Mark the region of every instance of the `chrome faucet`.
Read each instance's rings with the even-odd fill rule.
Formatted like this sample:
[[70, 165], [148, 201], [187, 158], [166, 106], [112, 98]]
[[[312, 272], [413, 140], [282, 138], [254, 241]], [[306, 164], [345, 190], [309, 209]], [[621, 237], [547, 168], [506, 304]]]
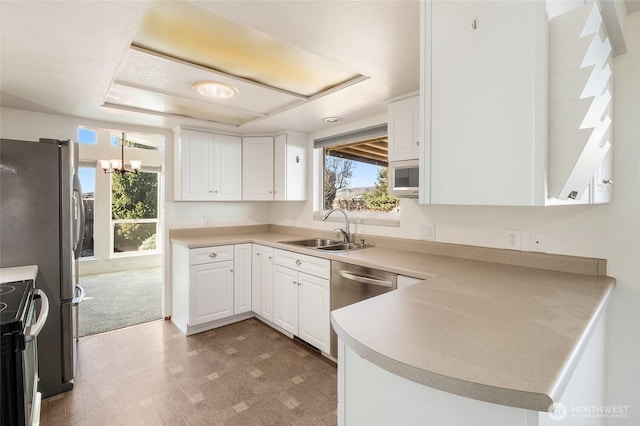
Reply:
[[326, 213], [323, 218], [323, 222], [334, 212], [339, 212], [343, 214], [345, 218], [345, 228], [335, 228], [335, 230], [339, 230], [342, 233], [345, 243], [350, 243], [350, 225], [349, 218], [347, 214], [343, 209], [339, 208], [334, 208]]

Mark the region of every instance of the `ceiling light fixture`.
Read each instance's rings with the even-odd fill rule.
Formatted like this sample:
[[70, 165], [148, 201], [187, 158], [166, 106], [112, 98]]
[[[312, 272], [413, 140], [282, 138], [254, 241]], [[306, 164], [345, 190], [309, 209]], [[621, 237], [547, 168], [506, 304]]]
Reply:
[[326, 117], [322, 120], [328, 123], [334, 123], [339, 121], [342, 120], [342, 117]]
[[192, 84], [192, 89], [196, 91], [200, 94], [204, 96], [211, 97], [217, 99], [227, 99], [232, 97], [239, 93], [236, 88], [224, 83], [215, 81], [200, 81]]
[[127, 170], [125, 167], [124, 156], [124, 148], [126, 137], [125, 133], [122, 131], [121, 146], [121, 159], [103, 160], [98, 160], [101, 169], [106, 173], [115, 173], [121, 175], [130, 172], [137, 174], [141, 168], [141, 161], [137, 160], [131, 160], [129, 163], [131, 167], [131, 170]]

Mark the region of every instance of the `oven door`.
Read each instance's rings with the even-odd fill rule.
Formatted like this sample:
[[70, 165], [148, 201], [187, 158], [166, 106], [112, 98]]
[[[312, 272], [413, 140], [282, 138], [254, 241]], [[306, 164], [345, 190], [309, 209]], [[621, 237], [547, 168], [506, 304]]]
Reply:
[[[34, 297], [29, 310], [27, 322], [28, 326], [25, 331], [25, 348], [22, 352], [24, 393], [25, 425], [38, 425], [40, 417], [40, 403], [41, 395], [38, 391], [38, 376], [37, 337], [45, 323], [47, 319], [49, 310], [49, 303], [46, 295], [41, 289], [34, 289]], [[35, 320], [35, 300], [41, 299], [41, 307], [39, 317]]]

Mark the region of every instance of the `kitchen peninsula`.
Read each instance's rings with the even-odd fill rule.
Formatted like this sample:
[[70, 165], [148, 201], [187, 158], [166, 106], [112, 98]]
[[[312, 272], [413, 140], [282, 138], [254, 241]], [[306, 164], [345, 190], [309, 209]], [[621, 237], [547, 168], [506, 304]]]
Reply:
[[[530, 419], [544, 415], [550, 404], [564, 401], [574, 372], [583, 359], [588, 359], [591, 376], [604, 375], [604, 365], [598, 355], [604, 348], [604, 322], [606, 305], [616, 280], [606, 276], [606, 260], [531, 253], [365, 236], [375, 247], [360, 250], [332, 253], [288, 245], [282, 242], [328, 233], [324, 231], [266, 225], [264, 226], [172, 231], [171, 242], [192, 248], [252, 243], [389, 271], [426, 280], [415, 285], [332, 312], [332, 323], [341, 340], [339, 362], [339, 420], [348, 425], [377, 418], [378, 423], [398, 418], [398, 409], [393, 408], [398, 396], [393, 397], [394, 381], [399, 381], [403, 401], [413, 401], [404, 392], [417, 396], [423, 390], [453, 399], [448, 403], [480, 405], [483, 410], [489, 407], [493, 424], [500, 419], [493, 411], [505, 410], [508, 421]], [[455, 415], [479, 413], [462, 408]]]

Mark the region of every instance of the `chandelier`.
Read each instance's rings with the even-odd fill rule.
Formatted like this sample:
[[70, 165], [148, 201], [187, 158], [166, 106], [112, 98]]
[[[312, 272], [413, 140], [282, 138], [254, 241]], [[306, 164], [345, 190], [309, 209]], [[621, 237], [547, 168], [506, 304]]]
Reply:
[[133, 173], [138, 173], [141, 168], [141, 161], [137, 160], [130, 160], [129, 163], [131, 170], [125, 169], [124, 154], [124, 145], [126, 137], [125, 133], [122, 131], [121, 144], [121, 159], [102, 160], [98, 160], [101, 169], [106, 173], [114, 173], [118, 174]]

